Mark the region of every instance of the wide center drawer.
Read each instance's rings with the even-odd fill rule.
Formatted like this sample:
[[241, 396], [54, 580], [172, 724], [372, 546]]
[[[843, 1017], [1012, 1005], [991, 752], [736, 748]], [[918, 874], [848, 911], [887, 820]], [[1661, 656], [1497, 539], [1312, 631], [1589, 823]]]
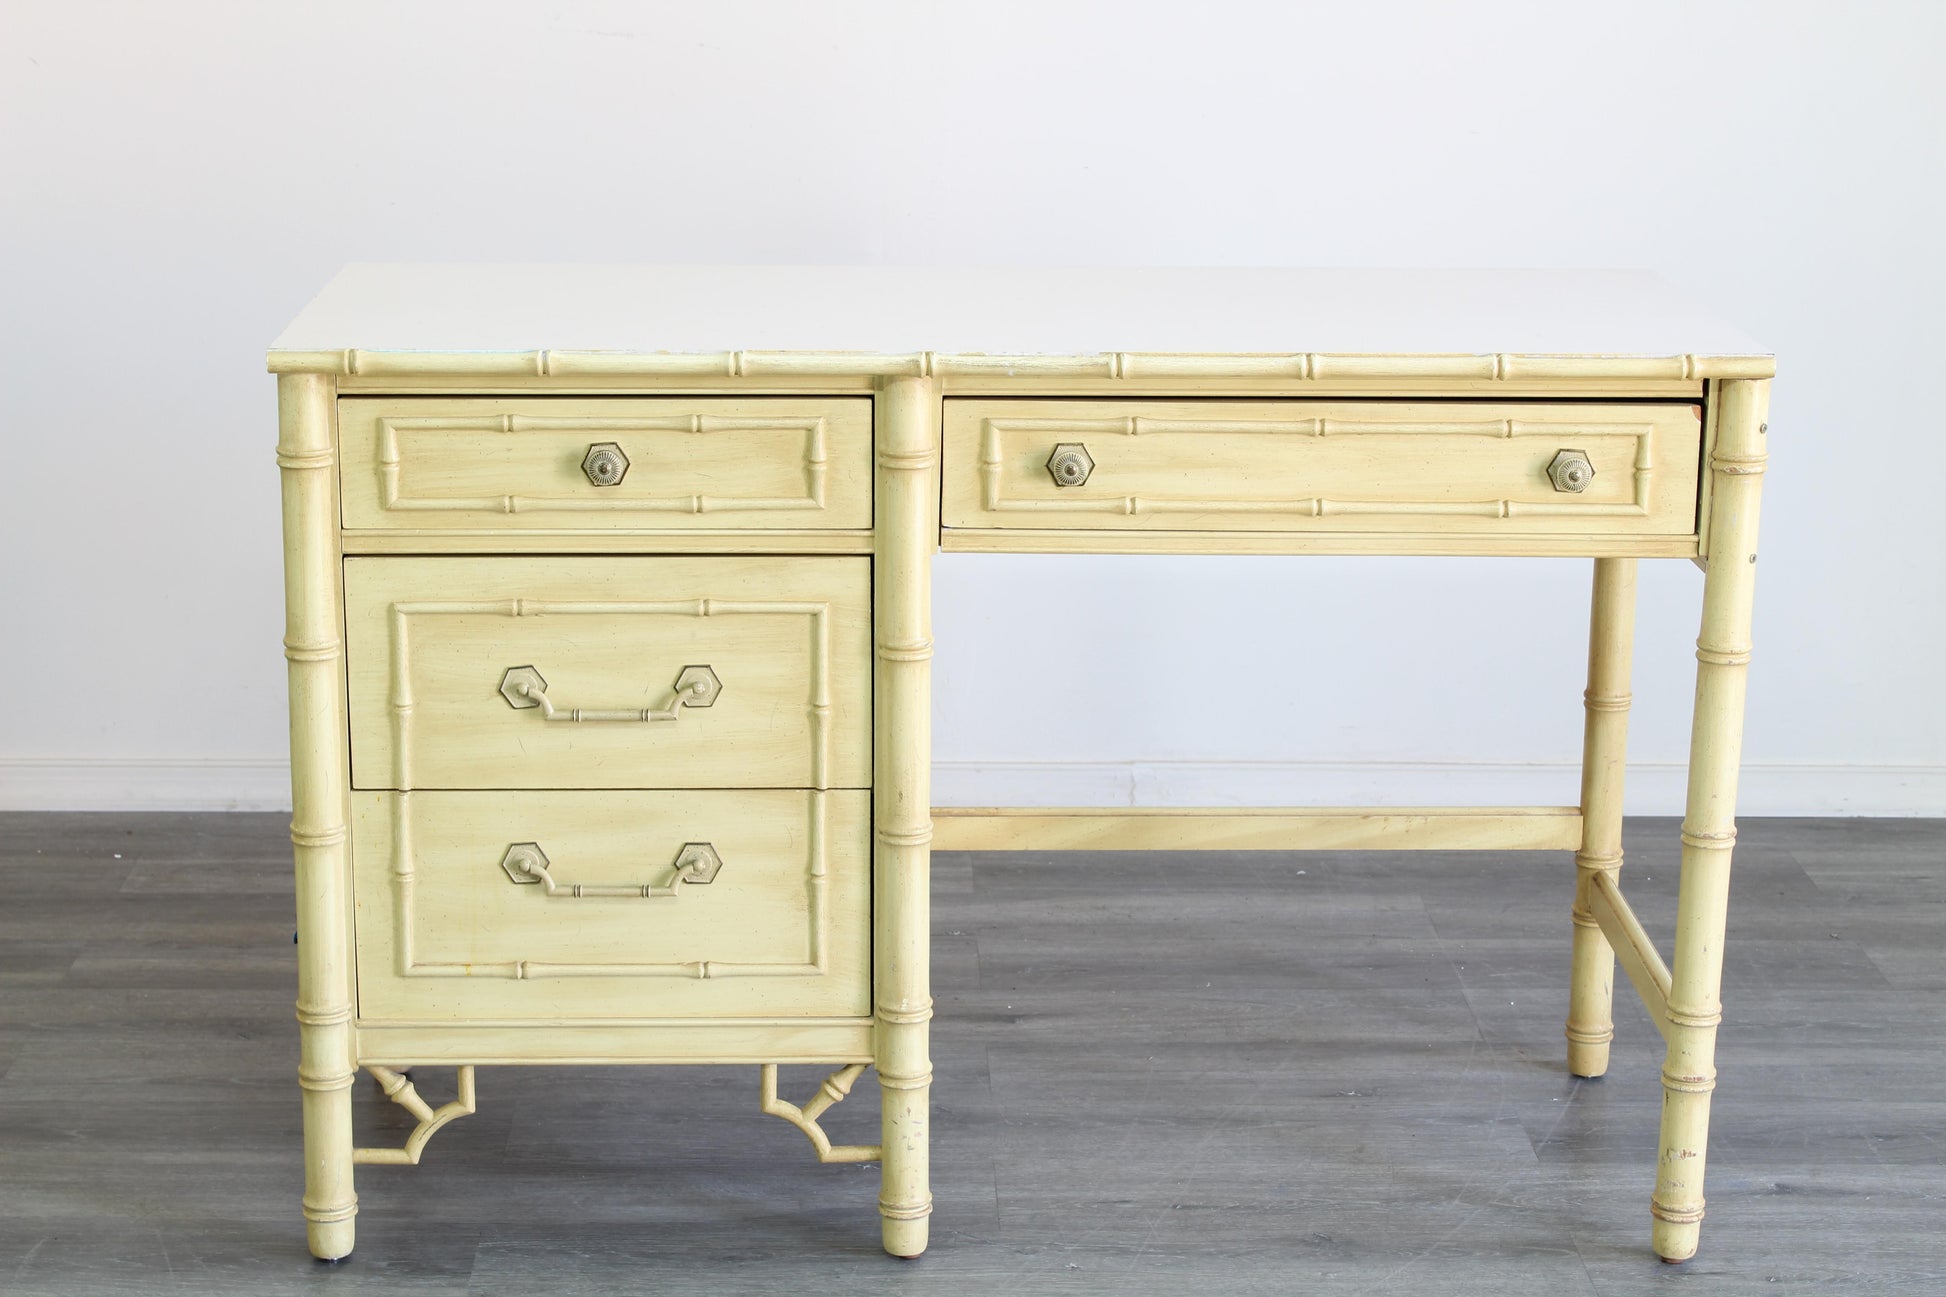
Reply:
[[362, 1018], [545, 1020], [870, 1014], [870, 793], [863, 791], [758, 790], [675, 792], [355, 792], [351, 798], [359, 1009]]
[[1702, 410], [1693, 404], [1241, 401], [1091, 401], [964, 398], [945, 403], [942, 523], [948, 528], [1608, 535], [1687, 535], [1695, 532]]
[[670, 531], [870, 528], [872, 522], [871, 403], [868, 397], [707, 398], [359, 397], [339, 401], [343, 521], [347, 529], [410, 529], [448, 531]]
[[870, 786], [870, 560], [844, 557], [565, 558], [357, 557], [344, 560], [353, 787], [361, 788], [813, 788]]

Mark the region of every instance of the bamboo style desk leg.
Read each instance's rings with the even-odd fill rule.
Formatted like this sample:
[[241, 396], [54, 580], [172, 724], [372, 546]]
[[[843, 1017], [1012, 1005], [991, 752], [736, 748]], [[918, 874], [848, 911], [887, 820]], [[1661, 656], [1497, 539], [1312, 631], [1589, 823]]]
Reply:
[[1622, 810], [1636, 585], [1636, 562], [1634, 558], [1597, 558], [1594, 567], [1581, 793], [1582, 839], [1576, 858], [1569, 1010], [1566, 1028], [1569, 1073], [1594, 1078], [1606, 1073], [1613, 1035], [1612, 1014], [1615, 955], [1589, 906], [1596, 873], [1617, 879], [1622, 861]]
[[1703, 1187], [1710, 1098], [1715, 1084], [1714, 1047], [1721, 1011], [1721, 974], [1747, 671], [1751, 653], [1751, 622], [1761, 479], [1766, 460], [1768, 381], [1728, 380], [1718, 383], [1718, 434], [1710, 465], [1714, 480], [1685, 815], [1671, 984], [1657, 1181], [1651, 1205], [1653, 1250], [1666, 1261], [1679, 1262], [1695, 1255], [1704, 1211]]
[[341, 720], [345, 711], [339, 607], [339, 568], [335, 537], [333, 383], [324, 374], [287, 374], [279, 378], [280, 435], [277, 459], [282, 474], [292, 766], [293, 839], [299, 934], [297, 1003], [305, 1160], [304, 1214], [310, 1251], [321, 1259], [338, 1260], [353, 1251], [357, 1202], [353, 1187], [351, 1089], [354, 1078], [347, 852], [347, 779]]
[[931, 556], [938, 539], [938, 454], [942, 408], [937, 380], [900, 378], [888, 381], [878, 400], [877, 555], [874, 567], [874, 617], [876, 642], [874, 940], [876, 1067], [882, 1096], [881, 1211], [884, 1249], [895, 1257], [916, 1257], [926, 1249], [932, 1200], [929, 1184], [929, 1021], [933, 1013], [929, 982], [931, 797], [930, 788]]

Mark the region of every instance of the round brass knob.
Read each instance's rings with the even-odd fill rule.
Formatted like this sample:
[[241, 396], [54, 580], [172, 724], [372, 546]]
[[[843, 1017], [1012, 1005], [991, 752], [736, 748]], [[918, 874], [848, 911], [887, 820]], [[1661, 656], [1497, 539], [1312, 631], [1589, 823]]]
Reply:
[[1577, 493], [1585, 491], [1596, 472], [1584, 451], [1564, 449], [1558, 452], [1550, 464], [1547, 471], [1556, 492]]
[[621, 482], [629, 467], [629, 460], [616, 443], [597, 443], [589, 447], [582, 463], [582, 469], [592, 484], [598, 487], [614, 486]]
[[1077, 487], [1086, 483], [1095, 465], [1085, 446], [1079, 443], [1063, 443], [1055, 446], [1046, 464], [1047, 469], [1057, 487]]

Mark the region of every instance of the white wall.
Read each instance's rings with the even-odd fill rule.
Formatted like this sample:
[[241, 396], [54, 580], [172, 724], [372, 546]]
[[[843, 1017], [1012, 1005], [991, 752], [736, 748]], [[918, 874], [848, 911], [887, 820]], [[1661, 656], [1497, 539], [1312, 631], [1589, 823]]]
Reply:
[[[10, 0], [0, 18], [0, 632], [0, 806], [275, 805], [282, 799], [283, 676], [272, 386], [261, 351], [305, 298], [348, 258], [1649, 266], [1701, 296], [1779, 352], [1745, 785], [1748, 811], [1946, 813], [1946, 714], [1935, 669], [1946, 634], [1946, 427], [1932, 395], [1945, 345], [1945, 6], [1937, 4], [1165, 4], [129, 3]], [[1567, 800], [1573, 797], [1586, 565], [1554, 562], [954, 558], [938, 565], [940, 800]], [[1678, 807], [1699, 575], [1686, 563], [1644, 565], [1634, 809]]]

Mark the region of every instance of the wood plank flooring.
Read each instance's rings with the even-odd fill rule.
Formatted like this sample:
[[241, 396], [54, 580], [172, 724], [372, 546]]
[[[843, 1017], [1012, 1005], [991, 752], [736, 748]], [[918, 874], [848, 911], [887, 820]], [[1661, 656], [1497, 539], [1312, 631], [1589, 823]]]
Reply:
[[[1746, 820], [1738, 848], [1703, 1251], [1686, 1267], [1659, 1266], [1647, 1247], [1662, 1052], [1624, 982], [1611, 1076], [1578, 1083], [1562, 1070], [1571, 864], [1564, 854], [946, 854], [936, 858], [934, 1250], [907, 1264], [879, 1253], [875, 1168], [819, 1166], [799, 1133], [757, 1111], [757, 1069], [482, 1069], [479, 1113], [436, 1135], [420, 1168], [360, 1167], [359, 1252], [337, 1267], [311, 1261], [303, 1246], [289, 847], [280, 815], [0, 815], [0, 1294], [582, 1293], [1465, 1294], [1946, 1293], [1946, 821]], [[1632, 820], [1624, 888], [1665, 948], [1674, 906], [1675, 824]], [[868, 1078], [827, 1122], [836, 1138], [875, 1141], [876, 1092]], [[402, 1116], [361, 1081], [356, 1113], [368, 1143], [402, 1139]], [[437, 1103], [452, 1074], [427, 1068], [417, 1079]], [[817, 1073], [787, 1069], [787, 1092], [808, 1098]]]

